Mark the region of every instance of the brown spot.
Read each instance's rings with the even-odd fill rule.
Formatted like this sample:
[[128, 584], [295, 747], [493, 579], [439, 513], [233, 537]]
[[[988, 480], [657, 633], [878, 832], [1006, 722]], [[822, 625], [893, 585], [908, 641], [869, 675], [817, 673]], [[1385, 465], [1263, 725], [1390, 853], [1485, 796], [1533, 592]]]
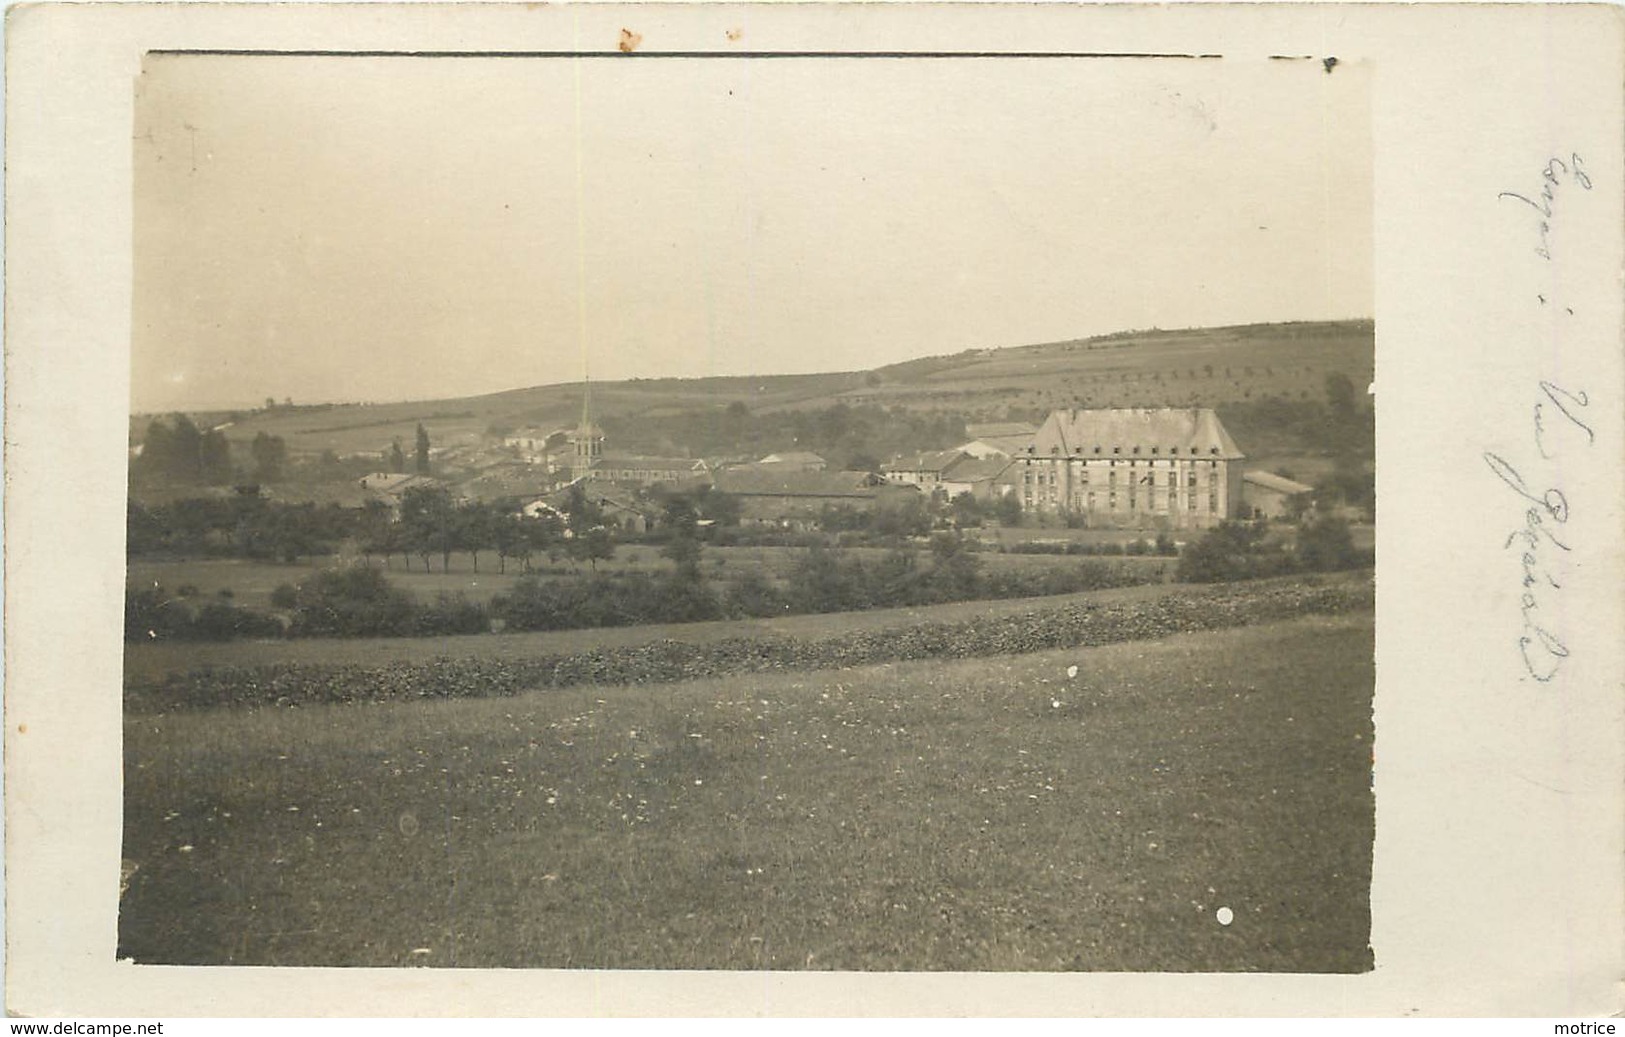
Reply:
[[642, 36], [623, 27], [620, 32], [619, 49], [624, 53], [632, 54], [642, 42]]
[[729, 41], [736, 42], [742, 37], [742, 28], [735, 28], [733, 29], [725, 30], [726, 37]]
[[27, 727], [26, 723], [19, 723], [18, 728], [18, 734], [27, 734]]

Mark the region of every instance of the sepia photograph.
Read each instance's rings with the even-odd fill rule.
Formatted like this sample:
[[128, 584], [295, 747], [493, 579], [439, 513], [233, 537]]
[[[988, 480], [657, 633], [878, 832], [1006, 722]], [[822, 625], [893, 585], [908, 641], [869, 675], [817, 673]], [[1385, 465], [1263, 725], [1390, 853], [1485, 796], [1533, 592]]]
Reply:
[[142, 965], [719, 970], [1362, 973], [1372, 969], [1375, 488], [1371, 94], [1367, 68], [1318, 56], [859, 54], [716, 52], [646, 53], [629, 29], [615, 52], [439, 53], [148, 50], [134, 86], [132, 304], [123, 668], [123, 818], [116, 955]]

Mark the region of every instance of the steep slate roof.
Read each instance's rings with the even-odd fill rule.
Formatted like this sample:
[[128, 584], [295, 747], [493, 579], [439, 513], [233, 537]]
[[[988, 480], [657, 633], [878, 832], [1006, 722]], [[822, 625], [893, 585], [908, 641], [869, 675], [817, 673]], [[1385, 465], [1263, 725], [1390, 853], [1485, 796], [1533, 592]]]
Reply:
[[1129, 457], [1170, 457], [1236, 460], [1244, 457], [1211, 408], [1135, 408], [1129, 409], [1053, 411], [1035, 436], [1030, 451], [1024, 450], [1020, 456]]
[[744, 468], [734, 468], [716, 472], [714, 487], [719, 492], [742, 496], [786, 496], [867, 498], [874, 496], [873, 478], [870, 473], [853, 471], [835, 472], [780, 471]]
[[804, 451], [794, 451], [790, 452], [770, 454], [760, 459], [759, 464], [826, 464], [825, 459], [816, 453]]
[[1282, 476], [1269, 472], [1249, 470], [1243, 474], [1243, 480], [1273, 491], [1289, 495], [1312, 492], [1312, 487]]

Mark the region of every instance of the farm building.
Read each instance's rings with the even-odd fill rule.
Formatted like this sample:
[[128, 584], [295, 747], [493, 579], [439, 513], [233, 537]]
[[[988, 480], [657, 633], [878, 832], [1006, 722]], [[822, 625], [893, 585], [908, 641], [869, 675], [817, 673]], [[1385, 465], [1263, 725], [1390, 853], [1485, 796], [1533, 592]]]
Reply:
[[1081, 513], [1090, 524], [1130, 527], [1204, 528], [1240, 514], [1243, 455], [1211, 408], [1137, 408], [1053, 411], [1015, 461], [1020, 497], [1026, 511]]
[[446, 483], [429, 476], [413, 474], [379, 472], [367, 475], [358, 481], [360, 489], [364, 492], [366, 500], [379, 500], [389, 507], [392, 517], [399, 517], [402, 503], [408, 491], [414, 488], [429, 489], [446, 489]]
[[918, 486], [929, 492], [937, 488], [944, 478], [944, 472], [968, 456], [957, 450], [942, 450], [897, 458], [881, 467], [887, 483]]
[[834, 472], [786, 472], [749, 468], [735, 468], [718, 471], [715, 476], [714, 489], [739, 499], [741, 521], [749, 523], [783, 525], [804, 525], [814, 523], [826, 507], [848, 507], [860, 510], [917, 494], [914, 487], [890, 485], [873, 473], [852, 471]]
[[1246, 471], [1243, 476], [1242, 488], [1244, 508], [1249, 517], [1264, 518], [1279, 518], [1289, 515], [1292, 506], [1288, 503], [1295, 497], [1308, 501], [1308, 495], [1313, 493], [1313, 487], [1273, 473], [1261, 471]]
[[709, 475], [709, 468], [704, 460], [692, 458], [664, 457], [607, 454], [601, 456], [584, 474], [589, 481], [609, 482], [645, 486], [661, 483], [677, 483], [703, 480]]
[[1009, 491], [1008, 486], [1002, 483], [1000, 477], [1014, 464], [1008, 457], [994, 456], [979, 458], [967, 454], [943, 470], [937, 488], [950, 499], [968, 493], [979, 500], [986, 500]]

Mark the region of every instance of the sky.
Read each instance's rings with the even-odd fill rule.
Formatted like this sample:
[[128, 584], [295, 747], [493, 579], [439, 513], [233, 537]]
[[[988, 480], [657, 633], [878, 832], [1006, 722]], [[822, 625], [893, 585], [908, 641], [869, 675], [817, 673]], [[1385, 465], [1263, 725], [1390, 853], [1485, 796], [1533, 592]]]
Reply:
[[575, 380], [860, 370], [917, 357], [1139, 329], [1373, 316], [1370, 83], [1357, 67], [1326, 74], [1316, 62], [1213, 60], [626, 60], [148, 55], [136, 89], [132, 408], [138, 412], [254, 405], [269, 397], [307, 402], [446, 398]]

